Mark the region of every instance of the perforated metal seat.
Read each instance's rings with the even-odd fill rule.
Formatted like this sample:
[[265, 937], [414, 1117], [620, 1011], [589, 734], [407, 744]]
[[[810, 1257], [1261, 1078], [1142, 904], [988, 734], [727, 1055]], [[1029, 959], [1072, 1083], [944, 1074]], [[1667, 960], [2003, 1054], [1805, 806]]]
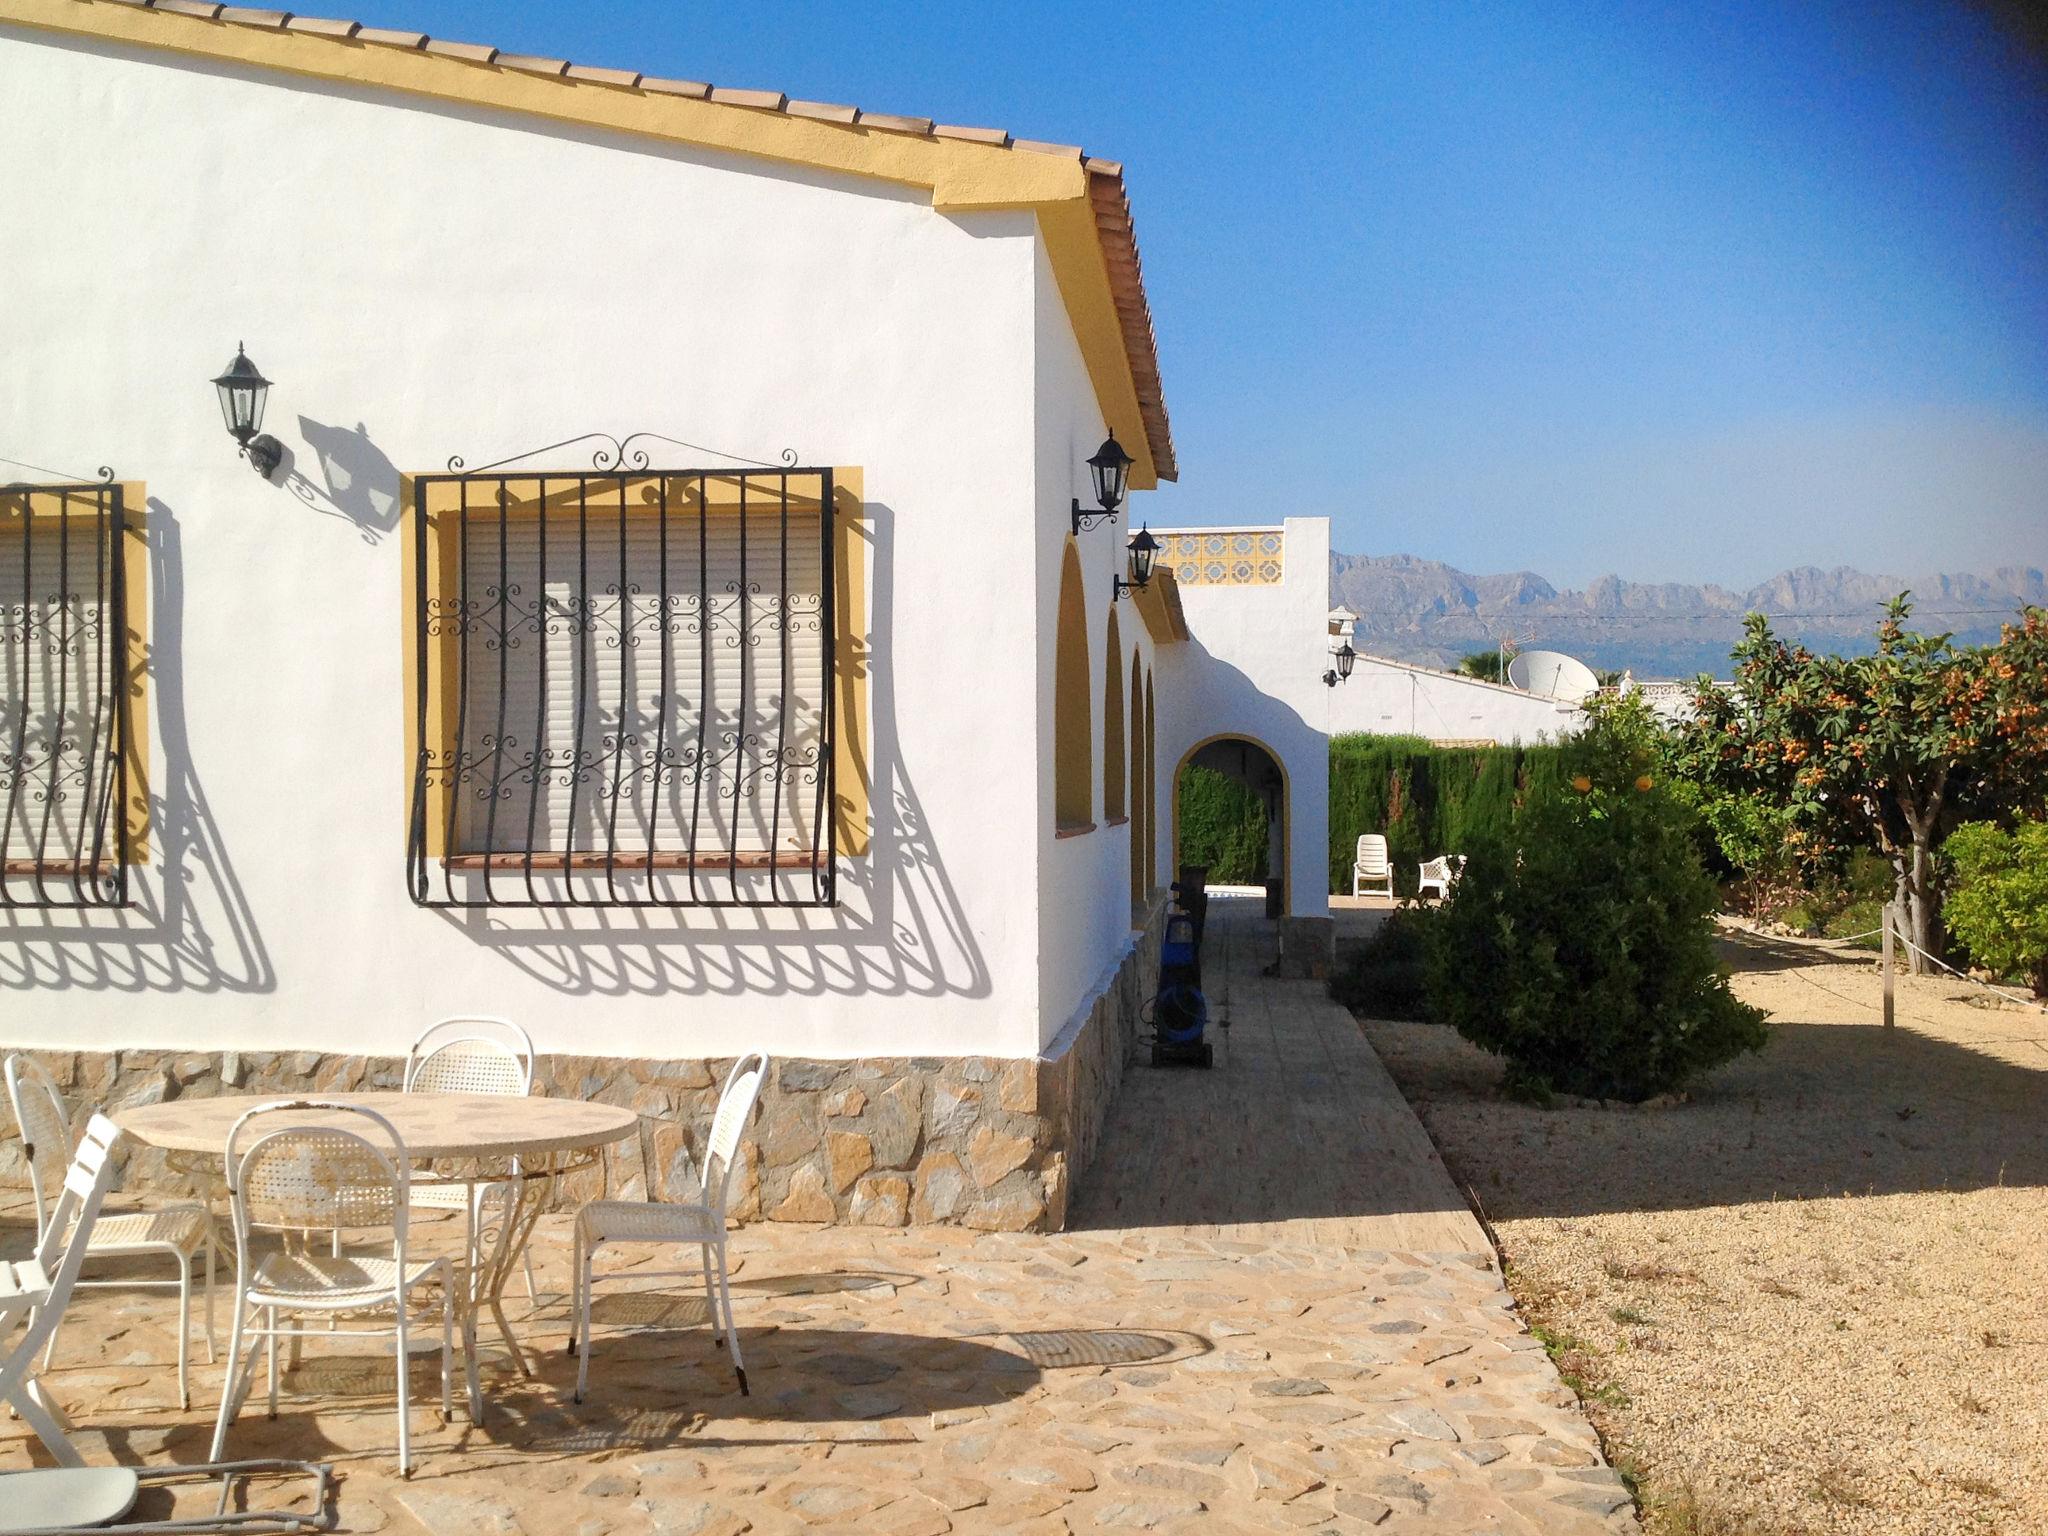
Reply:
[[604, 1242], [691, 1242], [722, 1241], [725, 1233], [724, 1214], [707, 1206], [627, 1201], [594, 1201], [583, 1206], [576, 1215], [575, 1230], [577, 1241], [587, 1247]]
[[[276, 1252], [259, 1261], [247, 1287], [246, 1300], [250, 1305], [304, 1311], [351, 1311], [389, 1305], [400, 1281], [400, 1267], [391, 1259], [377, 1257], [329, 1256], [298, 1252]], [[407, 1289], [428, 1284], [446, 1273], [445, 1261], [409, 1261], [404, 1268], [404, 1284]]]

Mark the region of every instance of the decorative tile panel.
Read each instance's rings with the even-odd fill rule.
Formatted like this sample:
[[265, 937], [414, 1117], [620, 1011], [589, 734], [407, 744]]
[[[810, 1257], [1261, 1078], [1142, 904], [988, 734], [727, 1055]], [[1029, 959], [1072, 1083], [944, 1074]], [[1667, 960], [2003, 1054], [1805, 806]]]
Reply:
[[1284, 564], [1283, 533], [1276, 528], [1235, 530], [1223, 529], [1159, 533], [1161, 545], [1160, 561], [1183, 587], [1201, 585], [1273, 585], [1281, 582]]

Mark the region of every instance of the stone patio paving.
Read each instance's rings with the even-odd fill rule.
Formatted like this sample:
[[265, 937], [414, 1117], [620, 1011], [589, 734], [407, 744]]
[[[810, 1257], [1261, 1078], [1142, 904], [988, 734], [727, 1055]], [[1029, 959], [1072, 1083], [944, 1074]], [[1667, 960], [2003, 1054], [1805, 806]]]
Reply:
[[[1414, 1119], [1350, 1019], [1315, 984], [1261, 978], [1269, 930], [1241, 903], [1212, 908], [1210, 989], [1232, 1018], [1213, 1073], [1133, 1071], [1068, 1233], [1056, 1236], [755, 1224], [736, 1237], [735, 1302], [754, 1395], [743, 1398], [684, 1286], [600, 1294], [590, 1400], [573, 1405], [566, 1342], [566, 1217], [547, 1218], [538, 1247], [543, 1295], [515, 1324], [535, 1350], [540, 1377], [524, 1381], [495, 1356], [484, 1367], [492, 1411], [481, 1429], [416, 1408], [414, 1478], [395, 1478], [388, 1367], [342, 1340], [310, 1344], [275, 1423], [248, 1409], [230, 1438], [230, 1454], [322, 1457], [338, 1463], [340, 1529], [357, 1532], [675, 1533], [1182, 1530], [1617, 1532], [1634, 1528], [1633, 1507], [1572, 1396], [1517, 1317], [1479, 1232]], [[220, 1370], [198, 1367], [195, 1411], [177, 1413], [169, 1384], [172, 1308], [160, 1292], [81, 1291], [48, 1385], [73, 1416], [89, 1459], [196, 1460], [205, 1454]], [[17, 1423], [0, 1425], [0, 1467], [45, 1460]], [[6, 1251], [25, 1247], [25, 1210], [6, 1212]], [[422, 1366], [416, 1403], [434, 1400]]]

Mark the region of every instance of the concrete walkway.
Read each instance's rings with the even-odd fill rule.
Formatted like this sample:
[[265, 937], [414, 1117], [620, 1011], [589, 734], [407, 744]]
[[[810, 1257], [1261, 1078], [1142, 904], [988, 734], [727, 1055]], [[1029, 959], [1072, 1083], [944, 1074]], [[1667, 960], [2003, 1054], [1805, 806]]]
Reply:
[[[738, 1532], [938, 1536], [951, 1532], [1087, 1533], [1135, 1528], [1202, 1536], [1275, 1530], [1606, 1536], [1634, 1529], [1633, 1507], [1572, 1395], [1517, 1317], [1482, 1239], [1426, 1139], [1350, 1020], [1313, 985], [1259, 977], [1270, 930], [1250, 910], [1218, 905], [1210, 979], [1234, 1018], [1218, 1069], [1208, 1074], [1134, 1066], [1081, 1206], [1082, 1229], [1055, 1236], [755, 1224], [735, 1236], [735, 1303], [754, 1395], [742, 1398], [688, 1285], [662, 1280], [600, 1299], [590, 1399], [574, 1405], [566, 1339], [567, 1217], [548, 1217], [537, 1245], [543, 1296], [514, 1323], [535, 1349], [537, 1380], [485, 1360], [492, 1414], [483, 1428], [414, 1415], [414, 1479], [395, 1478], [389, 1362], [344, 1339], [312, 1341], [274, 1423], [253, 1408], [234, 1427], [229, 1454], [320, 1457], [338, 1464], [340, 1530], [408, 1536], [738, 1536]], [[162, 1292], [81, 1291], [49, 1382], [93, 1462], [203, 1459], [221, 1371], [199, 1366], [191, 1413], [170, 1401], [171, 1304]], [[18, 1422], [0, 1422], [0, 1471], [46, 1460]], [[0, 1223], [0, 1253], [27, 1248], [26, 1212], [17, 1203]], [[433, 1392], [423, 1368], [415, 1403]]]
[[1348, 1012], [1331, 1001], [1322, 982], [1275, 980], [1260, 974], [1274, 954], [1273, 930], [1254, 900], [1212, 900], [1205, 938], [1204, 988], [1211, 1002], [1215, 1065], [1210, 1071], [1139, 1069], [1128, 1073], [1096, 1166], [1084, 1178], [1072, 1224], [1076, 1229], [1167, 1226], [1198, 1236], [1261, 1242], [1474, 1255], [1490, 1254], [1490, 1246], [1423, 1128]]

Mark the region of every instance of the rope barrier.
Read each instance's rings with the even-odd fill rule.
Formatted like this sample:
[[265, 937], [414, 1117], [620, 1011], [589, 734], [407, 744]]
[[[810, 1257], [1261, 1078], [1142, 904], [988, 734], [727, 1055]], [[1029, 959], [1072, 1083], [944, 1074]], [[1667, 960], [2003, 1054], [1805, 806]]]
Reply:
[[2048, 1014], [2048, 1007], [1962, 972], [1919, 947], [1902, 932], [1896, 932], [1895, 939], [1906, 949], [1937, 966], [1954, 977], [1990, 992], [2006, 1000]]

